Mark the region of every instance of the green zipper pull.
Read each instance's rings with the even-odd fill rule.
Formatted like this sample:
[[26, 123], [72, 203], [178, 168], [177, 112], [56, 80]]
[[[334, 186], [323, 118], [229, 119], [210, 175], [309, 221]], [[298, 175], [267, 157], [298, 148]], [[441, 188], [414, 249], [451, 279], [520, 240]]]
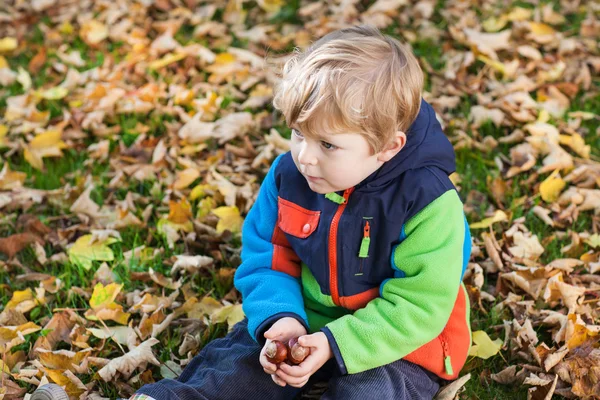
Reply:
[[359, 251], [359, 257], [362, 258], [366, 258], [368, 257], [368, 253], [370, 242], [370, 226], [368, 221], [367, 221], [364, 228], [363, 235]]
[[334, 192], [330, 192], [332, 193], [328, 193], [324, 196], [328, 199], [338, 204], [344, 204], [346, 201], [346, 199], [342, 196]]
[[445, 365], [445, 369], [447, 374], [452, 376], [453, 375], [453, 371], [451, 363], [451, 358], [450, 356], [446, 356], [444, 361]]

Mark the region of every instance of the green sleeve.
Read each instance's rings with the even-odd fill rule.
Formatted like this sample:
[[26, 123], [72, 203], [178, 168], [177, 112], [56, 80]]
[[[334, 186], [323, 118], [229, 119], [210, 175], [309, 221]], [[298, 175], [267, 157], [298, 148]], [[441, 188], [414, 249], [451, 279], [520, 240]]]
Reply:
[[371, 301], [363, 308], [333, 321], [326, 325], [336, 343], [337, 349], [349, 374], [357, 373], [397, 361], [438, 336], [449, 319], [459, 289], [463, 263], [463, 248], [465, 237], [465, 222], [462, 204], [455, 190], [449, 190], [428, 205], [405, 224], [406, 239], [395, 248], [393, 255], [394, 268], [404, 272], [406, 276], [383, 281], [380, 290], [381, 296]]

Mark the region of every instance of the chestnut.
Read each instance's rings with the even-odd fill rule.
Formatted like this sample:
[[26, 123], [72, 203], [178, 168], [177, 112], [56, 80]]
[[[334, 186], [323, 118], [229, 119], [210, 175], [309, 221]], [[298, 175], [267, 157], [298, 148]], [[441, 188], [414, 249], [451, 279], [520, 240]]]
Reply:
[[288, 354], [288, 350], [285, 344], [276, 340], [272, 340], [267, 346], [265, 350], [265, 354], [268, 361], [275, 364], [279, 364], [287, 358]]
[[288, 341], [288, 352], [287, 357], [289, 362], [293, 364], [301, 364], [310, 353], [310, 348], [302, 346], [298, 343], [298, 338], [293, 338]]

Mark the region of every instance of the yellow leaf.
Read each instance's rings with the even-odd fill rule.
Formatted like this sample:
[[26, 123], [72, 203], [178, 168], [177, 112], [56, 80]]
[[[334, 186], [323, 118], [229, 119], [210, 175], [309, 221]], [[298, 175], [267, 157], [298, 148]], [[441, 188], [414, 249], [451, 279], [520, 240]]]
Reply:
[[123, 286], [124, 285], [113, 283], [106, 286], [99, 282], [94, 288], [94, 290], [89, 302], [92, 309], [98, 309], [107, 306], [113, 302], [116, 298]]
[[596, 233], [595, 233], [589, 237], [589, 238], [583, 241], [593, 248], [599, 248], [600, 246], [600, 235], [599, 235]]
[[31, 87], [32, 86], [32, 82], [31, 78], [29, 74], [26, 70], [19, 66], [16, 80], [21, 84], [24, 90], [24, 91], [28, 91]]
[[234, 55], [230, 53], [221, 53], [216, 55], [214, 63], [217, 64], [228, 64], [234, 62], [236, 59]]
[[149, 69], [154, 70], [159, 69], [172, 63], [177, 62], [181, 60], [186, 57], [186, 54], [182, 53], [169, 53], [162, 58], [153, 62], [148, 65]]
[[95, 321], [98, 320], [112, 320], [122, 325], [127, 325], [128, 318], [130, 317], [130, 314], [124, 312], [122, 306], [114, 302], [107, 305], [96, 310], [91, 309], [87, 310], [84, 315], [87, 319]]
[[58, 29], [61, 34], [68, 35], [72, 34], [74, 31], [74, 29], [72, 25], [69, 21], [64, 21], [59, 27]]
[[532, 33], [536, 35], [551, 35], [555, 33], [556, 32], [552, 27], [548, 25], [543, 23], [533, 22], [529, 22], [529, 26]]
[[50, 100], [56, 100], [64, 98], [68, 93], [68, 89], [64, 87], [57, 86], [52, 88], [51, 88], [44, 91], [39, 91], [35, 93], [39, 97]]
[[69, 258], [71, 262], [88, 270], [91, 269], [93, 261], [111, 261], [115, 258], [112, 250], [107, 246], [119, 241], [118, 239], [110, 237], [103, 241], [99, 241], [92, 243], [91, 242], [92, 235], [88, 234], [79, 238], [72, 247], [68, 250]]
[[577, 316], [574, 314], [569, 314], [568, 317], [569, 325], [567, 329], [570, 333], [570, 337], [566, 338], [566, 343], [568, 348], [571, 349], [575, 348], [581, 345], [590, 339], [598, 335], [598, 332], [590, 330], [584, 325], [577, 323]]
[[8, 132], [8, 128], [6, 125], [0, 124], [0, 146], [6, 146], [6, 143], [5, 138]]
[[193, 168], [188, 168], [182, 171], [178, 171], [176, 180], [173, 184], [173, 189], [178, 190], [185, 189], [199, 177], [201, 173], [197, 169]]
[[241, 304], [235, 304], [226, 306], [212, 313], [210, 317], [211, 322], [215, 323], [219, 323], [227, 321], [228, 329], [231, 330], [234, 325], [244, 319], [244, 314]]
[[22, 187], [27, 177], [27, 174], [23, 172], [11, 171], [8, 163], [5, 163], [3, 168], [0, 174], [0, 189], [5, 190], [10, 190], [16, 188]]
[[92, 328], [86, 328], [86, 330], [93, 334], [96, 338], [105, 339], [110, 338], [116, 342], [122, 344], [126, 345], [128, 342], [128, 338], [135, 335], [135, 331], [131, 327], [123, 326], [116, 326], [114, 327], [102, 327], [102, 329]]
[[524, 21], [530, 19], [532, 15], [532, 11], [530, 9], [526, 9], [521, 7], [515, 7], [514, 9], [509, 12], [509, 13], [505, 15], [508, 20], [513, 22], [518, 21]]
[[505, 212], [501, 210], [497, 210], [493, 216], [488, 218], [486, 218], [479, 222], [470, 224], [470, 228], [475, 229], [483, 229], [488, 228], [492, 225], [497, 222], [507, 221], [508, 217], [506, 213]]
[[219, 220], [216, 227], [217, 233], [221, 233], [228, 230], [234, 233], [240, 232], [243, 223], [243, 219], [240, 214], [239, 209], [235, 206], [224, 206], [212, 210], [212, 213], [219, 217]]
[[483, 359], [487, 359], [497, 354], [502, 346], [503, 342], [500, 338], [492, 341], [485, 331], [480, 331], [472, 332], [473, 342], [476, 343], [470, 347], [469, 354], [471, 356], [475, 356]]
[[29, 143], [29, 147], [36, 150], [52, 147], [65, 148], [66, 144], [61, 140], [61, 132], [57, 130], [50, 130], [38, 135]]
[[201, 219], [205, 216], [209, 214], [216, 206], [216, 202], [214, 198], [209, 196], [202, 199], [198, 204], [198, 208], [196, 217], [197, 219]]
[[5, 37], [5, 38], [0, 39], [0, 52], [6, 52], [11, 51], [17, 48], [18, 47], [18, 43], [16, 38], [9, 37]]
[[501, 15], [501, 16], [497, 18], [495, 17], [491, 17], [482, 22], [482, 26], [486, 32], [497, 32], [504, 28], [508, 22], [508, 19], [506, 15]]
[[193, 188], [189, 196], [190, 200], [194, 201], [195, 200], [199, 198], [204, 197], [206, 194], [205, 190], [211, 187], [209, 186], [211, 185], [203, 184], [199, 184]]
[[169, 201], [169, 213], [167, 219], [171, 222], [178, 224], [183, 224], [189, 221], [192, 216], [191, 205], [186, 198], [182, 198], [179, 202]]
[[59, 369], [55, 370], [48, 368], [44, 368], [43, 370], [50, 378], [54, 382], [60, 386], [63, 386], [70, 398], [79, 398], [87, 389], [85, 385], [71, 371]]
[[[35, 297], [31, 289], [25, 289], [27, 290], [17, 291], [13, 292], [13, 295], [10, 301], [6, 305], [6, 309], [15, 309], [23, 307], [17, 307], [23, 303], [30, 302], [34, 305], [28, 309], [35, 307], [34, 297]], [[26, 311], [21, 311], [24, 312]]]
[[261, 8], [269, 13], [274, 13], [278, 12], [281, 8], [283, 6], [284, 2], [283, 0], [258, 0], [257, 2], [258, 4]]
[[498, 61], [493, 60], [487, 57], [482, 55], [477, 55], [477, 59], [483, 62], [491, 67], [505, 75], [506, 71], [504, 64]]
[[581, 111], [575, 111], [573, 112], [569, 112], [568, 115], [569, 118], [580, 118], [584, 120], [590, 120], [599, 117], [599, 116], [591, 112]]
[[84, 23], [81, 28], [79, 33], [82, 39], [89, 45], [93, 45], [97, 44], [101, 42], [108, 37], [108, 28], [103, 24], [95, 20], [91, 20]]
[[24, 150], [24, 157], [32, 166], [38, 169], [43, 169], [43, 164], [42, 157], [59, 157], [63, 155], [61, 149], [68, 147], [61, 139], [61, 132], [57, 130], [50, 130], [35, 137]]
[[591, 150], [591, 146], [586, 144], [582, 136], [576, 133], [570, 135], [560, 135], [559, 138], [560, 143], [568, 146], [580, 156], [585, 159], [589, 159]]
[[562, 179], [559, 174], [559, 170], [555, 170], [548, 178], [541, 183], [539, 188], [540, 194], [543, 200], [549, 203], [551, 203], [557, 200], [561, 192], [564, 188], [566, 184]]
[[187, 310], [187, 314], [188, 318], [197, 319], [201, 320], [205, 315], [211, 316], [215, 312], [221, 309], [223, 306], [220, 302], [213, 298], [206, 295], [200, 302], [191, 302], [192, 304], [189, 310]]

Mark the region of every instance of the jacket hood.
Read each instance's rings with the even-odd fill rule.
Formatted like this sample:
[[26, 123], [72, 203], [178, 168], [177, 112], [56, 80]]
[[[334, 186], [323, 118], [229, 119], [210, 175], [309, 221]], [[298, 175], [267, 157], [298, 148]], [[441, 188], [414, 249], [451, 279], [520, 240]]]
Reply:
[[433, 107], [422, 99], [419, 114], [407, 132], [407, 142], [401, 151], [358, 185], [355, 189], [363, 191], [379, 188], [409, 170], [430, 166], [438, 167], [449, 175], [456, 170], [454, 148], [443, 132], [440, 123], [437, 121]]

